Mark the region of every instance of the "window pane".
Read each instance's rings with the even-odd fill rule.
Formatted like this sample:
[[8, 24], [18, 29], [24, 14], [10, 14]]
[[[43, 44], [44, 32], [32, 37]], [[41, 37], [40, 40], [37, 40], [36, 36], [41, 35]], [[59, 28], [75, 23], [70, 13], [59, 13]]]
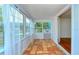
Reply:
[[28, 18], [26, 18], [25, 27], [25, 32], [28, 33], [30, 32], [30, 22]]
[[42, 32], [42, 22], [36, 22], [35, 27], [35, 32]]
[[44, 22], [43, 25], [43, 29], [50, 29], [50, 23], [48, 22]]
[[29, 29], [30, 27], [31, 26], [27, 23], [26, 22], [25, 29], [26, 33], [31, 31]]
[[[45, 32], [43, 31], [47, 32], [50, 31], [51, 25], [51, 23], [49, 22], [36, 22], [35, 27], [35, 32]], [[42, 25], [43, 25], [43, 26], [42, 27]]]
[[15, 17], [22, 19], [23, 19], [23, 15], [17, 10], [15, 10]]
[[2, 15], [0, 15], [0, 21], [2, 21]]
[[18, 18], [15, 17], [15, 39], [19, 40], [19, 36], [20, 26], [19, 27], [20, 24]]
[[0, 6], [0, 17], [2, 14], [2, 8]]
[[23, 19], [21, 19], [20, 22], [20, 38], [22, 39], [24, 35], [24, 28]]
[[36, 28], [37, 28], [41, 27], [42, 29], [42, 23], [40, 22], [36, 22], [35, 27]]
[[0, 49], [3, 48], [3, 24], [2, 13], [2, 4], [0, 7]]
[[49, 22], [44, 22], [43, 25], [43, 31], [45, 32], [49, 32], [51, 28], [51, 23]]
[[42, 32], [42, 28], [36, 28], [36, 32]]
[[14, 24], [13, 22], [14, 26], [15, 38], [15, 40], [16, 38], [18, 42], [19, 39], [22, 39], [24, 35], [24, 27], [23, 20], [23, 16], [18, 10], [13, 7], [11, 7], [10, 10], [11, 10], [11, 14], [10, 18], [11, 24], [14, 20]]

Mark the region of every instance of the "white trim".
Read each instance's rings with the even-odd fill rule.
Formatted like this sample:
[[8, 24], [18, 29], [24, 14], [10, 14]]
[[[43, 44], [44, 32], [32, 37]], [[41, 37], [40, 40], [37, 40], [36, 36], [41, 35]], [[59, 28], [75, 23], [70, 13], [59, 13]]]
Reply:
[[[65, 12], [72, 7], [70, 6], [72, 5], [68, 5], [62, 9], [56, 16], [57, 18]], [[55, 42], [57, 45], [65, 54], [70, 55], [70, 53], [68, 52], [61, 46], [59, 44]], [[59, 38], [58, 39], [60, 42]], [[59, 19], [57, 19], [57, 20], [58, 20]]]
[[58, 17], [59, 16], [65, 12], [72, 7], [70, 6], [72, 5], [68, 5], [62, 9], [56, 16]]

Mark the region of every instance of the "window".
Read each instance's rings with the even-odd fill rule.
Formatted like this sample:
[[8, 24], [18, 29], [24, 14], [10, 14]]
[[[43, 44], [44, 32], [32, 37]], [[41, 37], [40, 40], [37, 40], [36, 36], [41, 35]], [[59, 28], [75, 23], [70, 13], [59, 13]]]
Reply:
[[22, 39], [24, 35], [24, 27], [23, 20], [23, 16], [19, 11], [15, 10], [15, 22], [16, 34], [17, 32], [16, 36], [19, 35], [20, 39]]
[[[21, 19], [20, 22], [20, 38], [22, 39], [24, 36], [24, 26], [23, 19]], [[23, 16], [22, 15], [22, 17], [23, 17]]]
[[2, 5], [0, 5], [0, 49], [2, 49], [4, 44], [3, 42], [4, 40], [3, 36], [4, 32], [3, 23], [2, 11]]
[[44, 22], [43, 25], [43, 31], [46, 32], [50, 31], [51, 27], [49, 26], [51, 26], [50, 22]]
[[37, 22], [35, 25], [35, 31], [38, 32], [42, 32], [42, 22]]
[[35, 25], [35, 32], [38, 32], [49, 31], [51, 27], [50, 26], [50, 22], [36, 22]]
[[[7, 19], [7, 21], [10, 25], [9, 24], [10, 28], [9, 26], [10, 30], [9, 34], [11, 34], [10, 37], [10, 38], [9, 41], [10, 39], [12, 40], [8, 42], [12, 42], [8, 44], [12, 44], [9, 46], [13, 46], [11, 47], [10, 48], [12, 52], [13, 50], [12, 54], [20, 54], [22, 48], [21, 43], [22, 45], [21, 41], [24, 37], [24, 26], [23, 15], [19, 9], [14, 6], [16, 5], [9, 5], [9, 10], [8, 8], [9, 14], [8, 18], [9, 16], [9, 21], [10, 21], [9, 23]], [[8, 39], [7, 38], [7, 40], [8, 40]], [[9, 47], [8, 46], [8, 48], [9, 48]], [[17, 51], [16, 52], [16, 50], [17, 50]]]
[[25, 23], [25, 30], [26, 34], [30, 33], [30, 21], [27, 17]]
[[43, 29], [50, 29], [50, 23], [46, 22], [44, 22], [43, 25]]
[[[12, 7], [10, 7], [11, 12], [10, 19], [11, 23], [11, 27], [12, 29], [10, 30], [13, 30], [15, 32], [15, 39], [18, 39], [16, 40], [21, 39], [24, 37], [24, 29], [23, 16], [16, 8]], [[14, 27], [12, 27], [13, 26], [14, 24]], [[13, 28], [14, 28], [15, 29], [13, 29]]]

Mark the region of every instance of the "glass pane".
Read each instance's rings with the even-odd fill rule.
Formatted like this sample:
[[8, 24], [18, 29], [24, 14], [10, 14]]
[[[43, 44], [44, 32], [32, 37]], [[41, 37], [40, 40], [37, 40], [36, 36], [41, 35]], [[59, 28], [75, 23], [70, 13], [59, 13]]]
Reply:
[[23, 15], [17, 10], [15, 10], [15, 17], [20, 18], [18, 19], [23, 19]]
[[20, 38], [22, 39], [24, 35], [24, 28], [23, 19], [19, 20], [21, 21], [20, 24]]
[[2, 8], [0, 6], [0, 15], [2, 15]]
[[22, 39], [24, 34], [24, 27], [23, 20], [23, 16], [20, 12], [19, 14], [19, 11], [16, 10], [16, 15], [14, 16], [18, 19], [16, 20], [15, 21], [19, 24], [15, 25], [17, 26], [19, 31], [20, 31], [19, 34], [20, 35], [20, 39]]
[[44, 22], [43, 25], [43, 29], [50, 29], [50, 23], [48, 22]]
[[11, 14], [10, 21], [12, 22], [13, 21], [12, 17], [16, 18], [14, 20], [14, 24], [15, 28], [14, 26], [15, 30], [14, 28], [15, 35], [15, 39], [17, 39], [18, 40], [23, 38], [24, 32], [24, 27], [23, 20], [23, 16], [19, 11], [12, 7], [11, 8]]
[[2, 6], [0, 4], [0, 49], [4, 48], [3, 47], [3, 24], [2, 13]]
[[0, 5], [1, 9], [3, 5], [1, 3]]
[[25, 29], [26, 33], [29, 32], [30, 32], [30, 25], [27, 23], [26, 22]]
[[2, 21], [2, 15], [0, 15], [0, 21]]
[[41, 27], [42, 29], [42, 23], [40, 22], [36, 22], [35, 27], [36, 28], [37, 28]]
[[19, 42], [17, 41], [21, 38], [19, 37], [20, 25], [19, 27], [20, 24], [18, 20], [19, 19], [15, 17], [15, 21], [17, 22], [14, 23], [15, 27], [14, 29], [16, 42]]
[[42, 32], [42, 28], [36, 28], [36, 32]]
[[[12, 7], [11, 9], [12, 13], [12, 16], [14, 19], [15, 17], [14, 21], [13, 25], [14, 23], [14, 30], [13, 30], [15, 33], [14, 37], [15, 37], [16, 42], [18, 42], [18, 41], [20, 37], [19, 38], [20, 34], [19, 35], [20, 31], [20, 22], [17, 16], [16, 17], [17, 13], [16, 14], [17, 10], [16, 9]], [[12, 17], [11, 19], [12, 22]]]
[[28, 32], [30, 32], [30, 22], [28, 18], [26, 18], [25, 26], [25, 30], [26, 34]]
[[12, 34], [13, 28], [13, 17], [14, 16], [10, 15], [10, 31], [11, 29], [10, 36], [13, 41], [13, 32]]

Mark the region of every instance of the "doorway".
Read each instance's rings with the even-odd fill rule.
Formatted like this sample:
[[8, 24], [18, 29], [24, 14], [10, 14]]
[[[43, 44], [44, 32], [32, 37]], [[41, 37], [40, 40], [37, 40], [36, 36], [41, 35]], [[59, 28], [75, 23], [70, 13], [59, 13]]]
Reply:
[[71, 54], [71, 9], [68, 9], [68, 10], [64, 12], [64, 13], [60, 15], [58, 20], [59, 24], [58, 26], [59, 30], [58, 28], [59, 34], [59, 43], [67, 52]]

